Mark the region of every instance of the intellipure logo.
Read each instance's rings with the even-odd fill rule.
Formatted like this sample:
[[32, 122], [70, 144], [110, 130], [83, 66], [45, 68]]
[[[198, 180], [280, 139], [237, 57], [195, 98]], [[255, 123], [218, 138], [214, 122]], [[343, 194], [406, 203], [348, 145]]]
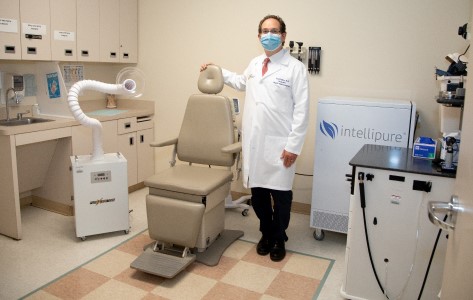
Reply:
[[114, 202], [115, 200], [115, 198], [106, 199], [100, 198], [102, 199], [98, 199], [94, 201], [90, 201], [89, 205], [97, 205], [105, 203]]
[[356, 128], [354, 127], [350, 128], [346, 128], [342, 125], [340, 126], [334, 123], [322, 120], [319, 125], [320, 130], [322, 134], [334, 140], [339, 136], [347, 138], [358, 139], [371, 140], [376, 143], [379, 142], [393, 142], [398, 143], [402, 142], [403, 138], [406, 134], [379, 131], [372, 128]]

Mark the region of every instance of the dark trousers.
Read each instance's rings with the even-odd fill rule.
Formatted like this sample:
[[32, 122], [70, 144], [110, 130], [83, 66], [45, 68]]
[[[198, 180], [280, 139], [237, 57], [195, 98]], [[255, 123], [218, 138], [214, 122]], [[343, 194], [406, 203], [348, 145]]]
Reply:
[[285, 232], [289, 225], [292, 200], [292, 191], [282, 191], [263, 188], [251, 188], [252, 195], [251, 202], [255, 212], [260, 221], [260, 226], [259, 230], [262, 232], [263, 236], [272, 240], [282, 240], [287, 241], [287, 236]]

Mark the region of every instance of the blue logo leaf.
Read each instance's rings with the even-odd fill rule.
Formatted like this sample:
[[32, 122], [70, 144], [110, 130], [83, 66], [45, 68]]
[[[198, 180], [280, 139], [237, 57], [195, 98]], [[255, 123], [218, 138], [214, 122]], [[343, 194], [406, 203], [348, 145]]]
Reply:
[[338, 132], [338, 127], [336, 124], [327, 122], [323, 120], [320, 124], [320, 129], [321, 131], [324, 135], [333, 139], [337, 136]]

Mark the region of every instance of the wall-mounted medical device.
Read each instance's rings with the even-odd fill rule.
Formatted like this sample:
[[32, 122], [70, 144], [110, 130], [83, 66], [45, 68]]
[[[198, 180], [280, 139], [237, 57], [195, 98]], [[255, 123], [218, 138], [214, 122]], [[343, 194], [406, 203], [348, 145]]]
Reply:
[[307, 57], [307, 48], [305, 47], [303, 47], [303, 42], [298, 42], [290, 41], [289, 44], [289, 50], [291, 55], [301, 61]]
[[312, 74], [319, 74], [320, 70], [321, 52], [321, 47], [309, 47], [308, 67], [308, 72]]
[[238, 98], [232, 98], [232, 104], [233, 110], [235, 115], [238, 115], [240, 112], [240, 103]]
[[465, 24], [459, 27], [458, 31], [458, 35], [462, 36], [464, 39], [468, 39], [468, 40], [470, 39], [470, 35], [468, 31], [468, 23], [465, 23]]

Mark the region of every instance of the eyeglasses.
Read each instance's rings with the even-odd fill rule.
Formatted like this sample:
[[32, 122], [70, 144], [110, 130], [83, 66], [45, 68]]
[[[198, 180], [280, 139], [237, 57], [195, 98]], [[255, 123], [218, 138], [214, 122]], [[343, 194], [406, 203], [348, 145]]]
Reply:
[[262, 33], [265, 34], [271, 33], [272, 34], [279, 34], [280, 32], [280, 30], [276, 29], [262, 29]]

